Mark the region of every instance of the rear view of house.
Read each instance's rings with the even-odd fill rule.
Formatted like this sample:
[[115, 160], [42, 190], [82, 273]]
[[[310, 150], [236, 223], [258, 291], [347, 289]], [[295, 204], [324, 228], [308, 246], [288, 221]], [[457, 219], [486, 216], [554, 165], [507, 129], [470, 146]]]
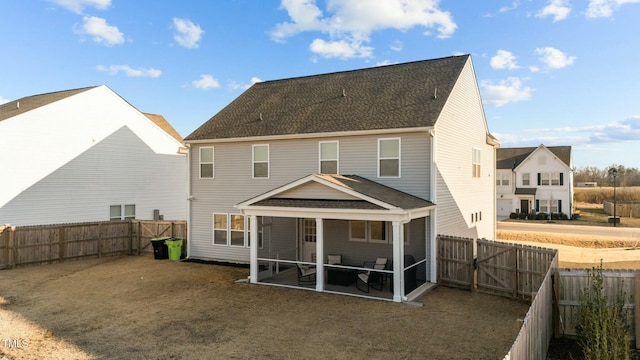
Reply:
[[[495, 233], [494, 171], [496, 139], [489, 134], [470, 56], [469, 55], [257, 83], [186, 138], [190, 156], [189, 257], [251, 264], [251, 282], [368, 296], [381, 289], [376, 297], [396, 301], [411, 299], [436, 281], [436, 234], [444, 234], [477, 238], [493, 238]], [[360, 286], [351, 292], [353, 284]]]
[[0, 162], [3, 174], [0, 179], [0, 224], [33, 225], [130, 219], [151, 219], [160, 215], [168, 219], [186, 219], [186, 154], [182, 150], [182, 139], [162, 116], [142, 113], [106, 86], [98, 86], [30, 96], [0, 105]]
[[573, 213], [573, 173], [572, 154], [570, 146], [556, 146], [548, 147], [541, 145], [537, 147], [501, 148], [497, 150], [496, 176], [497, 216], [508, 216], [512, 213], [523, 213], [528, 214], [532, 212], [553, 213], [563, 213], [569, 216]]

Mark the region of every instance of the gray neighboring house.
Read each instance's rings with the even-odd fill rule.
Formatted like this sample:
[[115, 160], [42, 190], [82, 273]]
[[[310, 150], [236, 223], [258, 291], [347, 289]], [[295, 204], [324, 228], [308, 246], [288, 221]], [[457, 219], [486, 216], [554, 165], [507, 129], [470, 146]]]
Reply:
[[496, 172], [497, 216], [506, 217], [513, 213], [529, 213], [533, 211], [547, 213], [564, 213], [570, 216], [573, 212], [573, 173], [572, 150], [571, 146], [550, 146], [540, 145], [536, 147], [501, 148], [497, 150], [496, 161]]
[[[363, 262], [384, 258], [389, 261], [381, 274], [391, 280], [388, 300], [399, 302], [413, 299], [436, 282], [436, 234], [476, 238], [495, 238], [495, 150], [500, 143], [489, 133], [470, 55], [466, 55], [256, 83], [186, 138], [189, 147], [190, 189], [188, 258], [250, 264], [250, 282], [303, 288], [348, 294], [347, 287], [335, 286], [331, 278], [339, 269], [347, 272], [365, 268]], [[292, 282], [274, 280], [299, 266], [314, 269], [316, 278], [307, 286]], [[328, 264], [329, 255], [339, 255], [340, 264]], [[363, 291], [355, 296], [372, 296]]]

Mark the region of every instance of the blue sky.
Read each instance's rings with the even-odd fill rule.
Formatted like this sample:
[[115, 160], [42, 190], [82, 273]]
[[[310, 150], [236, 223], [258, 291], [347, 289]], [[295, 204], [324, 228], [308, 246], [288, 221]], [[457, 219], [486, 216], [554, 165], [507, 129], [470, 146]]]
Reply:
[[230, 0], [226, 1], [164, 0], [5, 0], [0, 15], [0, 31], [4, 41], [0, 56], [0, 103], [35, 94], [106, 84], [141, 111], [161, 114], [185, 137], [256, 82], [471, 53], [490, 131], [499, 138], [503, 147], [573, 145], [574, 165], [604, 167], [614, 164], [640, 168], [640, 48], [637, 38], [640, 16], [640, 0], [441, 1], [431, 0]]

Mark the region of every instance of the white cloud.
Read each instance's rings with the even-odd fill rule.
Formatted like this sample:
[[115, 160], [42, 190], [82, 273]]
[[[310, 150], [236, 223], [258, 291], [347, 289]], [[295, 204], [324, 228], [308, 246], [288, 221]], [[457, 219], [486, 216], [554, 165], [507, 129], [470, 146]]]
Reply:
[[108, 24], [105, 19], [92, 16], [83, 16], [83, 24], [81, 29], [76, 30], [77, 33], [86, 34], [92, 36], [93, 41], [99, 44], [103, 44], [109, 46], [116, 45], [124, 43], [124, 36], [117, 27]]
[[483, 102], [498, 107], [505, 105], [509, 103], [522, 101], [530, 99], [534, 89], [522, 85], [522, 83], [520, 79], [516, 77], [510, 77], [495, 84], [488, 81], [482, 81], [480, 85], [483, 90], [482, 93]]
[[252, 77], [249, 84], [243, 84], [235, 81], [231, 81], [229, 84], [229, 88], [233, 90], [237, 90], [240, 89], [245, 90], [249, 88], [252, 85], [259, 82], [260, 82], [264, 81], [257, 77]]
[[536, 14], [536, 17], [545, 18], [551, 16], [553, 17], [553, 22], [557, 22], [566, 19], [571, 11], [571, 9], [568, 5], [568, 0], [549, 0], [549, 4], [546, 6]]
[[534, 51], [540, 56], [539, 60], [549, 69], [560, 69], [569, 66], [573, 64], [576, 58], [575, 56], [570, 56], [563, 52], [559, 50], [552, 47], [545, 47], [543, 48], [538, 48]]
[[611, 17], [614, 11], [619, 9], [623, 4], [630, 3], [640, 3], [640, 0], [590, 0], [586, 13], [585, 12], [586, 17], [590, 18]]
[[371, 57], [374, 49], [371, 47], [363, 46], [361, 42], [357, 41], [348, 42], [344, 40], [336, 41], [327, 41], [320, 39], [316, 39], [310, 44], [309, 49], [313, 52], [325, 58], [340, 58], [344, 59], [349, 58], [360, 58]]
[[197, 48], [204, 32], [200, 27], [189, 20], [185, 19], [174, 18], [173, 22], [176, 32], [174, 35], [174, 40], [180, 45], [187, 48]]
[[318, 7], [315, 0], [282, 0], [281, 7], [287, 11], [291, 21], [277, 24], [271, 32], [271, 37], [274, 41], [281, 42], [287, 38], [303, 32], [320, 32], [328, 35], [328, 40], [316, 39], [309, 48], [316, 49], [321, 56], [330, 57], [370, 57], [374, 48], [361, 45], [370, 42], [370, 36], [372, 32], [388, 29], [396, 29], [400, 31], [406, 31], [414, 27], [422, 27], [427, 29], [426, 34], [432, 29], [436, 30], [438, 38], [446, 38], [452, 36], [457, 27], [450, 13], [439, 8], [439, 0], [330, 0], [326, 2], [326, 14]]
[[490, 61], [490, 66], [495, 69], [510, 69], [508, 70], [518, 69], [519, 67], [517, 64], [516, 58], [511, 52], [503, 50], [498, 50], [495, 56], [492, 57]]
[[206, 74], [205, 75], [201, 75], [201, 77], [199, 80], [195, 80], [191, 82], [191, 85], [196, 88], [205, 90], [207, 89], [214, 88], [218, 88], [220, 85], [218, 81], [210, 75]]
[[390, 49], [394, 51], [402, 51], [403, 49], [403, 44], [401, 41], [397, 40], [390, 45]]
[[3, 104], [7, 103], [7, 102], [11, 101], [11, 100], [3, 98], [4, 97], [0, 96], [0, 105]]
[[378, 62], [374, 65], [377, 66], [383, 66], [395, 64], [398, 62], [394, 62], [389, 60], [385, 60]]
[[499, 9], [499, 12], [507, 12], [513, 10], [514, 10], [519, 7], [520, 3], [520, 1], [516, 1], [512, 2], [511, 6], [506, 6]]
[[95, 68], [99, 71], [103, 72], [107, 72], [112, 75], [116, 75], [120, 72], [124, 72], [128, 77], [146, 77], [155, 78], [159, 77], [162, 73], [161, 71], [156, 69], [150, 68], [149, 69], [143, 68], [134, 69], [127, 65], [111, 65], [109, 66], [99, 65]]
[[104, 10], [108, 9], [111, 4], [111, 0], [48, 0], [51, 2], [58, 5], [63, 7], [75, 13], [81, 14], [84, 10], [85, 7], [92, 7], [99, 10]]

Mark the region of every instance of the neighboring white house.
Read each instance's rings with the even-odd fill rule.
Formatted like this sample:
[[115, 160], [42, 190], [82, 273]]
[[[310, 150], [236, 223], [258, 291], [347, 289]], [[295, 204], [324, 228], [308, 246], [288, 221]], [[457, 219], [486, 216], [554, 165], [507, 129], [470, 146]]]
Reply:
[[[500, 144], [489, 133], [470, 55], [464, 55], [416, 62], [257, 83], [185, 139], [190, 149], [190, 203], [188, 257], [229, 262], [250, 263], [250, 282], [298, 287], [298, 283], [280, 279], [279, 269], [289, 266], [315, 266], [312, 289], [347, 294], [347, 288], [333, 285], [332, 274], [342, 270], [339, 283], [349, 282], [349, 271], [363, 267], [363, 262], [384, 258], [388, 260], [385, 276], [392, 278], [388, 300], [403, 301], [411, 298], [436, 281], [436, 234], [495, 239], [495, 148]], [[342, 267], [326, 263], [329, 254], [340, 255]]]
[[187, 158], [182, 139], [162, 116], [142, 113], [105, 85], [29, 96], [0, 105], [0, 162], [2, 169], [0, 180], [0, 224], [31, 225], [101, 221], [131, 218], [142, 219], [153, 219], [155, 210], [166, 219], [186, 219], [186, 186]]
[[547, 213], [563, 213], [570, 217], [573, 211], [573, 167], [571, 146], [556, 146], [548, 147], [541, 145], [537, 147], [501, 148], [497, 150], [496, 161], [496, 178], [497, 212], [498, 216], [508, 216], [512, 213], [529, 213], [533, 211]]

